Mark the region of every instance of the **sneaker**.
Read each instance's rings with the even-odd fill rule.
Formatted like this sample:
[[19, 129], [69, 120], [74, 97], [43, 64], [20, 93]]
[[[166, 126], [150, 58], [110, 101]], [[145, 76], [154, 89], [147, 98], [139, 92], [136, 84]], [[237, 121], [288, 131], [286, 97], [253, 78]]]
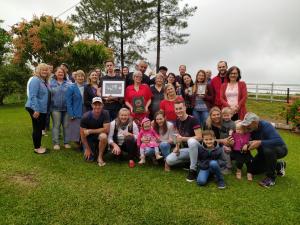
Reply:
[[218, 184], [218, 189], [225, 189], [226, 187], [225, 182], [222, 180], [218, 181], [218, 182], [217, 186]]
[[186, 181], [191, 182], [195, 181], [197, 177], [197, 172], [194, 170], [190, 169], [186, 178]]
[[60, 146], [57, 144], [56, 143], [53, 147], [54, 150], [60, 150]]
[[267, 177], [265, 178], [259, 182], [259, 185], [263, 187], [269, 188], [270, 186], [274, 186], [275, 184], [275, 180], [271, 178]]
[[38, 154], [45, 154], [46, 153], [46, 149], [41, 147], [37, 149], [34, 149], [34, 152]]
[[129, 160], [129, 165], [128, 163], [129, 167], [130, 168], [134, 168], [135, 166], [135, 162], [133, 160]]
[[71, 149], [71, 145], [69, 144], [65, 144], [64, 147], [66, 149]]
[[278, 167], [277, 169], [276, 167], [277, 175], [282, 177], [286, 175], [285, 174], [286, 162], [284, 161], [279, 161], [278, 164], [277, 168]]

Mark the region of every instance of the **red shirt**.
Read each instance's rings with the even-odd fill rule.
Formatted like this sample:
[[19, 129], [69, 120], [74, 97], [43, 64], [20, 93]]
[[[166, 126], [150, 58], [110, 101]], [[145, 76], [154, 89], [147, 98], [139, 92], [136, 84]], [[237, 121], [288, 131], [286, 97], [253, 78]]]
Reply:
[[[125, 101], [131, 103], [129, 104], [133, 105], [133, 101], [134, 97], [143, 97], [144, 99], [144, 104], [146, 105], [149, 100], [151, 100], [152, 96], [152, 94], [151, 90], [147, 84], [140, 84], [139, 89], [137, 92], [134, 88], [134, 85], [131, 85], [126, 88], [125, 95]], [[148, 113], [143, 113], [135, 114], [137, 113], [133, 113], [131, 114], [134, 119], [143, 119], [147, 114]]]
[[175, 102], [176, 101], [180, 101], [184, 100], [181, 96], [177, 96], [175, 100], [175, 101], [174, 101], [167, 100], [165, 99], [161, 101], [160, 105], [160, 109], [164, 111], [165, 113], [165, 114], [167, 121], [175, 121], [177, 119], [177, 115], [175, 113], [174, 104]]
[[[214, 77], [211, 81], [210, 85], [212, 86], [214, 93], [215, 98], [214, 101], [213, 105], [218, 107], [221, 108], [222, 104], [220, 97], [220, 91], [222, 83], [222, 81], [221, 77], [218, 75]], [[224, 81], [223, 83], [227, 83], [227, 79], [228, 78], [224, 77]]]

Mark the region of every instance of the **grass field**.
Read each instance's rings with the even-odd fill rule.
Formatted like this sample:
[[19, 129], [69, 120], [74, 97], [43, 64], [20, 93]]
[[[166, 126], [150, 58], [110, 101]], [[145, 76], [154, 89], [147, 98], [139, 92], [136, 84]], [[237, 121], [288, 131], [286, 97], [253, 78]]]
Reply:
[[[287, 176], [276, 179], [276, 185], [269, 189], [262, 188], [256, 183], [263, 176], [256, 176], [254, 182], [250, 183], [245, 180], [237, 181], [233, 175], [226, 176], [227, 190], [218, 190], [213, 182], [206, 187], [199, 187], [194, 183], [185, 182], [186, 171], [178, 168], [166, 174], [161, 166], [147, 165], [142, 167], [128, 168], [127, 163], [108, 159], [108, 165], [101, 169], [95, 164], [84, 162], [81, 153], [75, 150], [68, 150], [52, 151], [45, 155], [37, 155], [32, 152], [31, 129], [31, 120], [21, 105], [0, 106], [0, 154], [1, 158], [0, 169], [0, 224], [136, 224], [299, 224], [300, 218], [300, 175], [299, 152], [300, 139], [297, 135], [287, 132], [280, 132], [289, 147], [289, 153], [286, 158], [287, 164]], [[43, 146], [51, 147], [51, 136], [43, 138]], [[258, 110], [262, 106], [252, 104], [253, 111]], [[264, 109], [265, 114], [271, 116], [271, 109]]]

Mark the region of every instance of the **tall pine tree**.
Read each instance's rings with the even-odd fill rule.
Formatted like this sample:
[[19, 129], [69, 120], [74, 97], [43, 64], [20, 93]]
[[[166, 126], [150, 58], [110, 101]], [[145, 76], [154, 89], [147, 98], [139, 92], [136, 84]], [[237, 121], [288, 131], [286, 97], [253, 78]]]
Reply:
[[150, 39], [149, 42], [156, 43], [157, 56], [156, 59], [156, 70], [158, 71], [160, 64], [160, 55], [162, 46], [166, 46], [178, 44], [187, 44], [187, 37], [190, 35], [186, 33], [180, 33], [179, 31], [187, 27], [188, 26], [187, 19], [193, 15], [197, 9], [197, 7], [190, 7], [186, 3], [181, 9], [179, 6], [179, 2], [183, 0], [153, 0], [152, 3], [154, 7], [155, 14], [156, 16], [154, 20], [154, 26], [156, 26], [156, 31], [155, 36]]

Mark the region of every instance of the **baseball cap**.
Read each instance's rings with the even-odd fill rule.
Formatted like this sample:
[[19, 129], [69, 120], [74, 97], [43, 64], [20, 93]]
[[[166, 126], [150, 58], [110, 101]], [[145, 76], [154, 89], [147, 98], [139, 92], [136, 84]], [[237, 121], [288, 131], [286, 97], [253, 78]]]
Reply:
[[247, 126], [249, 125], [254, 121], [259, 121], [259, 118], [255, 113], [250, 112], [246, 113], [246, 114], [243, 121], [241, 121], [241, 125], [243, 126]]
[[92, 100], [92, 104], [94, 104], [96, 102], [101, 102], [99, 103], [103, 104], [102, 98], [100, 97], [94, 97]]

